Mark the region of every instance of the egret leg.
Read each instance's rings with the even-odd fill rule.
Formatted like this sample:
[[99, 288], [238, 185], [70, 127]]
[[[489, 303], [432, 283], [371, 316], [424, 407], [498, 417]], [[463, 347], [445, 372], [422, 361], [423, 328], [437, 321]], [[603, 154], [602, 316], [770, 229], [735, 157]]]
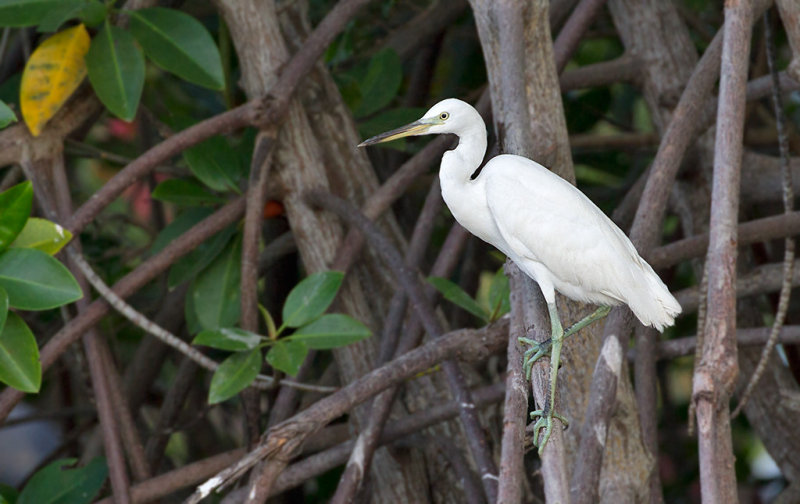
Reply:
[[[524, 374], [530, 381], [533, 364], [543, 356], [551, 354], [552, 338], [541, 342], [536, 341], [530, 338], [520, 337], [519, 341], [528, 345], [529, 347], [524, 354]], [[611, 308], [607, 306], [601, 306], [593, 312], [571, 326], [564, 332], [563, 340], [581, 330], [594, 322], [603, 318], [608, 314]]]
[[[555, 303], [548, 303], [548, 307], [551, 323], [551, 341], [552, 339], [550, 362], [550, 385], [549, 396], [542, 410], [538, 410], [531, 413], [531, 419], [538, 418], [533, 428], [534, 434], [534, 446], [537, 446], [540, 454], [541, 454], [552, 432], [553, 422], [554, 417], [560, 420], [566, 426], [568, 421], [562, 416], [555, 413], [553, 407], [554, 405], [558, 370], [560, 362], [560, 355], [564, 337], [564, 333], [556, 307]], [[540, 442], [539, 440], [539, 431], [544, 428], [544, 432]]]

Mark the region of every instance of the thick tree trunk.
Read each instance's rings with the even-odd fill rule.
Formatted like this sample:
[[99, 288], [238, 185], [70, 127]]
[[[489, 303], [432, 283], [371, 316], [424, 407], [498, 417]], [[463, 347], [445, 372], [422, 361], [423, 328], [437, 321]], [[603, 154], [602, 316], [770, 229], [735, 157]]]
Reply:
[[[502, 61], [501, 31], [506, 29], [498, 3], [481, 0], [471, 0], [484, 53], [495, 109], [517, 113], [520, 106], [528, 113], [531, 134], [525, 143], [531, 157], [573, 183], [575, 179], [560, 92], [553, 56], [552, 41], [548, 21], [547, 2], [536, 0], [523, 1], [524, 23], [524, 61]], [[641, 443], [636, 406], [629, 380], [622, 378], [616, 395], [617, 409], [605, 440], [606, 448], [602, 469], [600, 495], [602, 502], [630, 502], [647, 500], [649, 477], [655, 462]], [[573, 422], [574, 426], [565, 432], [566, 460], [564, 464], [567, 471], [574, 466], [581, 423], [585, 415], [595, 361], [599, 355], [602, 330], [602, 323], [583, 331], [566, 343], [563, 351], [558, 393], [555, 408]], [[559, 297], [557, 301], [562, 319], [566, 324], [576, 321], [589, 313], [590, 307]], [[524, 71], [525, 96], [511, 96], [503, 91], [504, 81], [513, 70]], [[498, 137], [513, 136], [498, 117]]]
[[[341, 101], [328, 95], [336, 90], [328, 86], [321, 89], [320, 101], [335, 100], [339, 104], [329, 109], [315, 109], [313, 114], [307, 114], [299, 99], [292, 100], [285, 120], [281, 126], [273, 159], [275, 165], [270, 183], [280, 195], [303, 263], [309, 272], [327, 269], [332, 262], [342, 237], [342, 227], [332, 215], [309, 208], [303, 200], [302, 193], [313, 188], [335, 188], [343, 196], [355, 202], [363, 201], [365, 195], [378, 185], [363, 154], [351, 154], [357, 138], [352, 122], [342, 109]], [[287, 61], [289, 52], [282, 33], [274, 2], [241, 1], [217, 3], [230, 29], [242, 69], [242, 86], [250, 99], [266, 94], [274, 82], [282, 64]], [[426, 502], [428, 485], [420, 455], [408, 453], [392, 456], [385, 450], [378, 450], [372, 466], [377, 485], [373, 486], [375, 500], [383, 502]], [[376, 330], [380, 326], [381, 305], [386, 306], [386, 299], [370, 270], [359, 264], [348, 277], [338, 298], [344, 311]], [[334, 354], [341, 378], [347, 383], [371, 370], [374, 361], [376, 340], [370, 339], [336, 350]], [[364, 185], [331, 184], [327, 164], [334, 158], [339, 161], [329, 168], [344, 170], [346, 174], [338, 180], [358, 181]], [[316, 130], [311, 124], [336, 126], [327, 131]], [[357, 427], [358, 414], [351, 417]], [[339, 132], [337, 137], [331, 136], [331, 132]]]

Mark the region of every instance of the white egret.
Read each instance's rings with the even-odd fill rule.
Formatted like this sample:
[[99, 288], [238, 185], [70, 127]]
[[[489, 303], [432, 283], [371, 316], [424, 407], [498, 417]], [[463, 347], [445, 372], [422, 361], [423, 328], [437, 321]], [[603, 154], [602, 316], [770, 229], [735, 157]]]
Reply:
[[[550, 352], [550, 394], [544, 408], [530, 415], [539, 418], [534, 427], [534, 441], [541, 452], [550, 436], [554, 415], [566, 423], [553, 409], [562, 342], [564, 338], [607, 314], [611, 306], [626, 304], [643, 324], [661, 331], [672, 324], [682, 308], [649, 264], [642, 259], [626, 235], [577, 188], [532, 160], [516, 155], [498, 155], [490, 160], [475, 179], [471, 178], [485, 155], [487, 144], [486, 126], [480, 115], [472, 106], [458, 99], [446, 99], [434, 105], [420, 120], [361, 142], [360, 147], [409, 136], [450, 133], [459, 136], [458, 147], [443, 154], [439, 174], [443, 198], [456, 220], [473, 234], [496, 247], [514, 261], [524, 272], [538, 283], [548, 307], [551, 324], [551, 341], [540, 344], [525, 337], [520, 340], [531, 346], [525, 355], [525, 371], [528, 376], [533, 362]], [[555, 302], [555, 290], [574, 300], [599, 305], [599, 309], [567, 330], [562, 329]], [[545, 432], [539, 444], [538, 439], [541, 428]]]

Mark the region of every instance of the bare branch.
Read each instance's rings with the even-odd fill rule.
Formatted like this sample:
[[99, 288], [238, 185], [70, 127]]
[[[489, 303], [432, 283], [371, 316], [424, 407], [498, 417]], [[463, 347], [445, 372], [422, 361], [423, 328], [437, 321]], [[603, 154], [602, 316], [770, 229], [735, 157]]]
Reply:
[[[393, 385], [407, 379], [445, 359], [451, 358], [468, 359], [481, 358], [502, 348], [507, 334], [508, 319], [501, 320], [481, 330], [462, 330], [449, 333], [414, 350], [367, 374], [268, 431], [262, 444], [228, 468], [207, 481], [187, 500], [187, 504], [195, 503], [220, 486], [228, 484], [243, 474], [260, 460], [266, 458], [273, 463], [273, 472], [281, 472], [291, 457], [297, 453], [309, 435], [362, 402]], [[463, 409], [463, 404], [457, 399], [459, 410]], [[345, 450], [345, 458], [351, 450]]]
[[736, 321], [736, 288], [737, 226], [744, 117], [752, 19], [750, 1], [726, 1], [724, 33], [721, 62], [721, 73], [715, 149], [709, 247], [706, 265], [708, 272], [708, 306], [703, 356], [695, 371], [693, 382], [693, 399], [696, 404], [700, 458], [701, 488], [704, 502], [733, 502], [738, 501], [728, 405], [738, 371], [737, 352], [735, 339]]

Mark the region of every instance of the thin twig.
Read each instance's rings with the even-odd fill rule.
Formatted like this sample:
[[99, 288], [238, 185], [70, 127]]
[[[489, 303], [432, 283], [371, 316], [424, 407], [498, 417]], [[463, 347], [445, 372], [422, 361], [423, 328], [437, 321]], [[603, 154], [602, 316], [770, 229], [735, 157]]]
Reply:
[[[438, 338], [442, 333], [441, 327], [426, 298], [425, 292], [419, 280], [404, 264], [402, 259], [391, 243], [376, 226], [348, 203], [332, 194], [321, 191], [311, 191], [307, 195], [311, 202], [335, 213], [345, 220], [352, 226], [357, 226], [369, 239], [374, 248], [380, 253], [390, 268], [394, 271], [398, 281], [408, 295], [411, 305], [431, 338]], [[489, 449], [485, 434], [477, 418], [469, 392], [466, 388], [460, 370], [454, 361], [447, 360], [441, 364], [454, 397], [461, 406], [460, 417], [464, 426], [469, 445], [481, 475], [481, 479], [490, 502], [495, 501], [496, 485], [494, 479], [498, 474]]]
[[[398, 358], [350, 383], [333, 394], [322, 399], [293, 417], [270, 429], [266, 435], [264, 442], [234, 464], [201, 485], [190, 498], [186, 500], [186, 504], [196, 503], [217, 489], [233, 482], [259, 461], [266, 458], [273, 465], [273, 472], [281, 473], [291, 458], [298, 453], [303, 443], [312, 433], [357, 405], [380, 392], [429, 368], [445, 359], [454, 357], [466, 359], [483, 358], [502, 347], [508, 330], [508, 319], [503, 319], [480, 330], [459, 330], [444, 335]], [[454, 398], [461, 411], [463, 404], [458, 398]], [[345, 458], [350, 452], [351, 448], [345, 452]]]
[[[82, 335], [84, 349], [91, 379], [91, 386], [95, 398], [105, 454], [108, 460], [109, 476], [113, 495], [120, 504], [128, 504], [130, 500], [130, 479], [127, 472], [121, 433], [122, 426], [116, 416], [125, 413], [115, 408], [111, 380], [111, 374], [116, 373], [104, 340], [95, 328], [91, 328]], [[20, 164], [26, 176], [34, 185], [38, 203], [47, 217], [56, 222], [60, 222], [71, 213], [72, 202], [68, 190], [68, 183], [65, 170], [62, 145], [57, 144], [49, 156], [34, 160], [29, 158], [30, 148], [23, 146], [23, 158]], [[83, 295], [76, 303], [79, 316], [87, 311], [89, 295], [89, 289], [84, 276], [72, 271]], [[68, 322], [70, 317], [66, 310], [62, 310], [62, 314]], [[126, 426], [130, 426], [132, 422], [122, 422]], [[142, 466], [134, 462], [134, 466]], [[131, 434], [130, 439], [136, 434]]]
[[[691, 336], [663, 341], [658, 342], [655, 352], [657, 360], [669, 360], [693, 354], [698, 344], [702, 345], [702, 341], [698, 342], [697, 336]], [[738, 328], [736, 334], [738, 347], [751, 346], [763, 346], [769, 338], [771, 327], [762, 327], [760, 328]], [[800, 326], [794, 325], [783, 325], [777, 340], [781, 343], [791, 345], [800, 344]], [[635, 355], [637, 349], [630, 349], [626, 356], [630, 361]]]
[[[781, 214], [738, 224], [738, 245], [742, 246], [757, 242], [764, 242], [772, 239], [789, 237], [800, 233], [800, 211]], [[652, 250], [649, 254], [645, 255], [645, 259], [656, 269], [666, 268], [682, 261], [703, 256], [708, 246], [709, 233], [704, 233], [670, 243]]]
[[[132, 496], [134, 504], [141, 504], [162, 498], [184, 487], [196, 484], [212, 476], [238, 460], [247, 453], [242, 449], [236, 449], [198, 461], [139, 483], [132, 487]], [[345, 462], [354, 445], [353, 439], [338, 443], [333, 442], [321, 447], [321, 451], [289, 466], [277, 480], [272, 496], [300, 485], [305, 481], [340, 465]], [[419, 411], [389, 424], [380, 440], [381, 444], [386, 444], [441, 422], [449, 420], [458, 415], [458, 406], [454, 401]], [[482, 408], [502, 400], [504, 388], [501, 382], [474, 391], [476, 406]], [[111, 499], [106, 497], [97, 504], [112, 504]], [[311, 437], [309, 444], [313, 442], [316, 437]]]
[[[67, 251], [71, 260], [75, 263], [91, 284], [106, 301], [116, 310], [135, 325], [157, 338], [165, 344], [175, 349], [202, 367], [212, 372], [218, 370], [219, 364], [209, 358], [175, 335], [164, 329], [129, 305], [119, 296], [96, 274], [85, 260], [70, 247]], [[258, 374], [252, 386], [262, 390], [267, 390], [273, 388], [277, 385], [283, 385], [303, 390], [324, 393], [334, 392], [338, 388], [301, 383], [291, 380], [282, 380], [276, 381], [273, 377]]]
[[[204, 241], [240, 218], [244, 210], [244, 198], [240, 198], [228, 204], [190, 229], [172, 242], [159, 253], [145, 261], [117, 282], [113, 288], [114, 292], [122, 298], [128, 297], [163, 272], [177, 260], [190, 252]], [[69, 346], [80, 338], [84, 332], [99, 322], [110, 310], [110, 306], [103, 300], [95, 300], [85, 311], [62, 327], [40, 350], [40, 360], [43, 372], [48, 369]], [[4, 420], [16, 404], [20, 402], [25, 394], [15, 389], [9, 387], [0, 392], [0, 421]]]
[[[793, 211], [794, 194], [790, 164], [790, 157], [788, 137], [786, 129], [786, 121], [777, 66], [775, 60], [775, 45], [773, 31], [768, 12], [763, 15], [766, 43], [767, 60], [772, 82], [772, 102], [774, 110], [777, 130], [782, 180], [782, 197], [785, 215]], [[731, 418], [736, 418], [747, 403], [755, 387], [763, 375], [786, 317], [791, 293], [795, 252], [795, 242], [791, 237], [787, 237], [784, 242], [783, 277], [779, 297], [778, 305], [771, 331], [770, 337], [762, 351], [758, 364], [741, 396], [739, 403], [731, 414]]]
[[559, 33], [553, 45], [554, 55], [556, 65], [557, 73], [561, 74], [572, 55], [577, 48], [584, 34], [594, 20], [600, 10], [605, 4], [607, 0], [582, 0], [575, 8]]
[[[331, 504], [352, 502], [369, 467], [384, 425], [389, 416], [397, 390], [393, 388], [378, 395], [372, 403], [369, 418], [356, 443], [356, 447], [351, 454], [334, 495], [331, 500]], [[416, 269], [423, 256], [429, 242], [436, 216], [442, 204], [439, 180], [435, 179], [429, 191], [417, 221], [406, 253], [405, 262], [409, 268]], [[388, 315], [384, 323], [378, 365], [382, 365], [394, 356], [398, 356], [419, 344], [418, 338], [408, 337], [414, 333], [408, 330], [402, 340], [412, 340], [405, 344], [397, 345], [397, 339], [407, 304], [407, 298], [404, 291], [398, 290], [392, 298]]]

